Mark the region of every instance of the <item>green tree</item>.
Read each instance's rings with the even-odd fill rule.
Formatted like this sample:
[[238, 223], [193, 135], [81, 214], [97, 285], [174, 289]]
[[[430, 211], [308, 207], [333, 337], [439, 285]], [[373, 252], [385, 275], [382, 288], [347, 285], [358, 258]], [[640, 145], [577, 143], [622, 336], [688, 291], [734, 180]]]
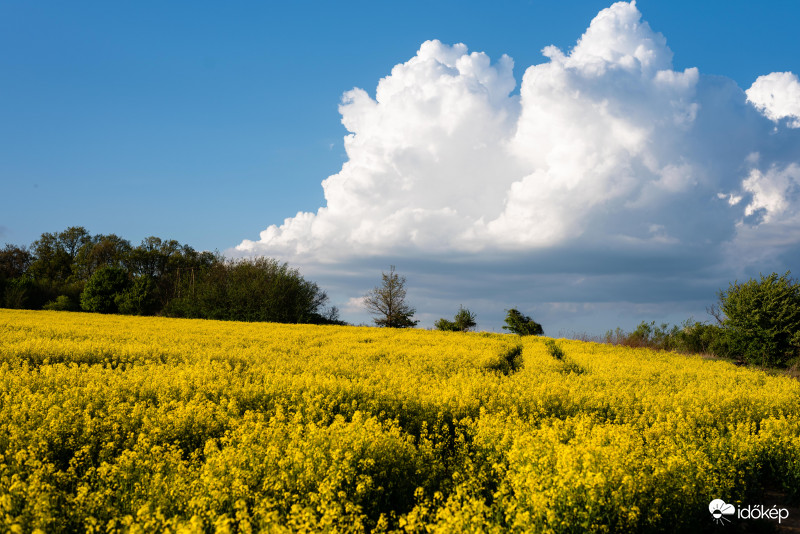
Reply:
[[163, 240], [153, 235], [142, 240], [141, 244], [133, 249], [129, 255], [129, 268], [132, 274], [139, 275], [145, 275], [157, 280], [168, 273], [170, 265], [170, 259], [177, 255], [179, 256], [183, 247], [175, 240]]
[[30, 270], [36, 279], [41, 282], [48, 282], [57, 287], [69, 281], [73, 273], [73, 265], [80, 248], [91, 241], [91, 236], [84, 227], [70, 227], [60, 233], [43, 233], [38, 240], [31, 245], [31, 250], [35, 259], [31, 265]]
[[774, 273], [766, 277], [760, 274], [760, 280], [751, 279], [744, 283], [732, 282], [727, 290], [719, 292], [719, 308], [722, 314], [721, 321], [728, 338], [728, 348], [733, 355], [739, 355], [750, 363], [768, 366], [783, 366], [800, 355], [800, 283], [790, 277], [789, 271], [781, 277]]
[[24, 247], [18, 247], [10, 244], [6, 244], [3, 249], [0, 249], [0, 307], [18, 308], [23, 306], [27, 297], [25, 288], [17, 281], [25, 276], [33, 259], [31, 253]]
[[87, 230], [83, 227], [70, 227], [56, 235], [60, 246], [64, 251], [69, 259], [71, 265], [74, 261], [80, 249], [92, 240], [91, 236]]
[[377, 326], [400, 328], [414, 327], [419, 322], [411, 319], [417, 311], [406, 303], [406, 279], [395, 272], [395, 268], [392, 264], [389, 273], [382, 273], [382, 283], [366, 294], [364, 298], [364, 304], [369, 313], [376, 316], [374, 321]]
[[43, 233], [29, 248], [34, 259], [27, 270], [27, 274], [33, 282], [25, 290], [25, 307], [35, 309], [40, 308], [46, 303], [54, 300], [60, 295], [65, 294], [76, 303], [83, 288], [83, 282], [77, 279], [75, 275], [74, 262], [80, 248], [90, 241], [91, 237], [84, 227], [70, 227], [60, 233]]
[[460, 306], [458, 311], [455, 316], [453, 322], [443, 318], [436, 321], [434, 325], [438, 330], [447, 331], [452, 331], [467, 332], [476, 326], [476, 315], [466, 308]]
[[157, 297], [157, 289], [154, 281], [150, 277], [144, 276], [139, 276], [123, 292], [115, 296], [114, 300], [120, 313], [131, 315], [153, 315], [158, 309], [159, 303]]
[[54, 233], [42, 233], [39, 239], [33, 242], [31, 246], [31, 250], [34, 258], [29, 270], [35, 279], [40, 281], [55, 282], [62, 282], [66, 280], [71, 272], [71, 262], [69, 256], [58, 239], [58, 235]]
[[164, 240], [152, 236], [144, 239], [139, 246], [133, 248], [124, 260], [130, 273], [134, 276], [147, 276], [155, 282], [161, 308], [175, 298], [185, 298], [187, 290], [192, 291], [198, 282], [198, 278], [211, 268], [224, 263], [224, 259], [217, 254], [209, 252], [197, 252], [190, 246], [181, 244], [174, 240]]
[[270, 258], [258, 258], [251, 260], [241, 260], [227, 263], [228, 277], [227, 287], [229, 307], [234, 319], [252, 321], [265, 321], [287, 323], [311, 323], [312, 315], [320, 310], [328, 299], [327, 294], [318, 287], [316, 283], [306, 281], [297, 270]]
[[543, 329], [541, 325], [533, 320], [532, 318], [523, 314], [516, 309], [512, 308], [507, 311], [507, 315], [505, 321], [506, 325], [502, 327], [504, 329], [521, 336], [530, 335], [543, 335]]
[[263, 321], [287, 323], [339, 323], [336, 308], [326, 309], [328, 296], [317, 284], [304, 279], [297, 270], [270, 258], [258, 258], [227, 261], [218, 261], [207, 267], [184, 271], [181, 276], [180, 295], [173, 298], [165, 308], [165, 313], [172, 316], [247, 321]]
[[79, 249], [74, 260], [73, 273], [81, 280], [88, 280], [95, 271], [103, 266], [128, 268], [127, 261], [132, 249], [129, 241], [114, 234], [94, 236]]
[[101, 267], [88, 280], [80, 297], [81, 308], [86, 311], [104, 313], [116, 313], [118, 309], [118, 301], [120, 297], [130, 286], [130, 281], [125, 270], [117, 267]]
[[30, 266], [33, 260], [31, 253], [24, 247], [20, 247], [9, 244], [6, 244], [3, 249], [0, 249], [0, 279], [9, 279], [18, 278], [24, 275]]

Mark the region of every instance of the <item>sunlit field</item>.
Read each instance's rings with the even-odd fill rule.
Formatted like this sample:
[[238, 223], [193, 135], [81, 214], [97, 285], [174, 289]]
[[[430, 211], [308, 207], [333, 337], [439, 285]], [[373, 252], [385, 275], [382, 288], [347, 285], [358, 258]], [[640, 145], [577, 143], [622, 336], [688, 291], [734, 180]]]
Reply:
[[545, 338], [492, 334], [166, 319], [76, 313], [0, 310], [0, 519], [3, 531], [83, 532], [383, 532], [585, 532], [695, 531], [715, 528], [708, 504], [715, 498], [737, 505], [763, 502], [765, 489], [792, 498], [800, 485], [800, 385], [797, 381], [698, 357], [566, 340], [547, 347]]

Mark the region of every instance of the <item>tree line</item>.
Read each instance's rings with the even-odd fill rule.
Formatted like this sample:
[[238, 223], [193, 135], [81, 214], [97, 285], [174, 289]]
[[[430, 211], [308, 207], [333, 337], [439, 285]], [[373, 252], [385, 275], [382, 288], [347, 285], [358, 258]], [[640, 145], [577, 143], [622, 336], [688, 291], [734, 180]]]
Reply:
[[328, 295], [315, 283], [303, 278], [297, 270], [270, 258], [228, 260], [217, 252], [198, 251], [177, 241], [149, 236], [136, 245], [114, 234], [91, 235], [84, 227], [76, 226], [57, 233], [44, 233], [28, 247], [7, 244], [0, 251], [0, 307], [94, 312], [230, 320], [325, 324], [343, 324], [335, 307], [328, 307]]
[[[76, 226], [57, 233], [44, 233], [28, 247], [6, 244], [0, 251], [0, 307], [93, 312], [229, 320], [322, 324], [343, 324], [336, 308], [329, 306], [326, 292], [286, 264], [270, 258], [228, 260], [217, 252], [198, 251], [177, 241], [148, 236], [137, 246], [114, 234], [91, 235], [84, 227]], [[689, 320], [679, 327], [643, 322], [632, 332], [608, 331], [603, 342], [718, 355], [764, 366], [786, 367], [800, 364], [800, 284], [787, 273], [781, 276], [775, 273], [741, 283], [737, 281], [718, 293], [719, 302], [708, 310], [716, 322], [711, 324]], [[400, 328], [416, 327], [415, 309], [406, 302], [406, 280], [391, 267], [389, 273], [382, 273], [382, 283], [364, 296], [364, 304], [378, 326]], [[543, 335], [542, 325], [513, 308], [507, 311], [504, 329], [519, 335]], [[442, 318], [434, 323], [438, 330], [467, 332], [476, 326], [476, 314], [461, 306], [452, 321]]]

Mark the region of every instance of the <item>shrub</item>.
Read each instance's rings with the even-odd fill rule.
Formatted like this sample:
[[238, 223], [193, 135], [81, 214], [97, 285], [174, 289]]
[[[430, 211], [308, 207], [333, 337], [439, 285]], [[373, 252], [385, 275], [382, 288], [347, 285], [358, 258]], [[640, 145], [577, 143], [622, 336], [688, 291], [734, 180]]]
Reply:
[[453, 321], [450, 321], [444, 318], [441, 318], [434, 322], [434, 326], [437, 330], [444, 331], [458, 331], [458, 329]]
[[137, 278], [129, 288], [115, 298], [115, 302], [120, 313], [131, 315], [149, 315], [153, 314], [157, 311], [159, 304], [157, 296], [157, 287], [154, 281], [151, 277], [145, 275]]
[[681, 350], [692, 353], [713, 354], [719, 356], [727, 356], [729, 352], [725, 330], [719, 326], [688, 320], [684, 324], [682, 329], [679, 333]]
[[14, 309], [21, 309], [25, 307], [29, 299], [29, 294], [33, 283], [30, 279], [24, 278], [13, 279], [6, 283], [4, 289], [2, 297], [2, 307]]
[[86, 311], [104, 313], [114, 313], [118, 311], [117, 298], [129, 287], [130, 283], [126, 271], [116, 267], [100, 267], [89, 279], [80, 297], [81, 308]]
[[54, 299], [59, 295], [49, 283], [36, 280], [28, 275], [22, 277], [13, 279], [7, 280], [2, 295], [0, 295], [0, 306], [7, 308], [26, 309], [38, 309], [42, 308], [44, 304]]
[[621, 344], [633, 347], [645, 347], [669, 351], [684, 350], [681, 332], [678, 326], [674, 325], [670, 328], [669, 324], [663, 323], [657, 326], [653, 320], [649, 323], [642, 321], [635, 330], [626, 336]]
[[459, 310], [456, 314], [453, 322], [443, 318], [437, 320], [434, 324], [435, 328], [442, 331], [452, 331], [467, 332], [476, 326], [476, 315], [462, 306], [460, 306]]
[[644, 347], [652, 349], [691, 353], [713, 354], [719, 356], [727, 356], [729, 352], [726, 332], [722, 327], [698, 322], [690, 318], [682, 323], [680, 327], [676, 325], [670, 326], [666, 323], [657, 326], [654, 321], [648, 322], [642, 321], [633, 332], [626, 332], [620, 328], [606, 332], [603, 341], [610, 344], [640, 348]]
[[523, 314], [515, 309], [513, 308], [508, 310], [506, 320], [505, 318], [506, 326], [501, 327], [504, 329], [521, 336], [530, 335], [543, 335], [543, 329], [541, 325], [533, 320], [532, 318]]
[[752, 279], [744, 283], [735, 282], [730, 284], [728, 290], [719, 292], [720, 311], [724, 314], [722, 325], [725, 329], [730, 351], [750, 363], [768, 366], [784, 366], [791, 360], [800, 354], [800, 283], [792, 279], [788, 272], [780, 277], [775, 272], [765, 278], [762, 274], [760, 280]]
[[59, 295], [55, 300], [50, 301], [43, 306], [43, 309], [47, 310], [58, 311], [76, 311], [80, 309], [76, 302], [72, 300], [69, 296], [65, 295]]

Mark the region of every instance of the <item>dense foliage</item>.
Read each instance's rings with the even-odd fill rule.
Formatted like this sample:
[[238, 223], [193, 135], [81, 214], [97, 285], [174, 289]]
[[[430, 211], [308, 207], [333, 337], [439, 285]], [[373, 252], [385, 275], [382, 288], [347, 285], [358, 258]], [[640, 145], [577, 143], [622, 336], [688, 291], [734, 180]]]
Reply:
[[337, 309], [327, 307], [328, 295], [316, 284], [304, 279], [297, 270], [271, 259], [227, 260], [215, 253], [197, 251], [176, 241], [149, 237], [136, 246], [116, 235], [90, 235], [83, 227], [71, 227], [61, 233], [46, 233], [29, 248], [6, 245], [0, 252], [0, 307], [74, 311], [80, 309], [93, 312], [144, 315], [164, 314], [169, 316], [235, 320], [330, 324], [340, 324]]
[[542, 326], [530, 317], [522, 313], [513, 307], [507, 311], [507, 315], [505, 321], [506, 324], [501, 328], [510, 332], [521, 336], [538, 335], [543, 335], [544, 333]]
[[476, 325], [476, 315], [468, 309], [460, 306], [458, 311], [455, 315], [453, 321], [450, 321], [444, 318], [439, 319], [434, 323], [434, 327], [438, 330], [445, 331], [453, 331], [466, 332], [472, 330]]
[[768, 276], [761, 276], [760, 280], [752, 279], [743, 283], [733, 282], [726, 291], [720, 292], [720, 308], [724, 316], [722, 323], [726, 331], [730, 351], [751, 363], [772, 366], [783, 366], [800, 356], [800, 283], [790, 278], [788, 273], [782, 276], [773, 273]]
[[602, 341], [613, 344], [634, 347], [645, 347], [689, 353], [701, 353], [736, 359], [741, 362], [766, 367], [797, 367], [800, 363], [800, 283], [791, 278], [788, 272], [781, 276], [774, 273], [741, 283], [737, 281], [730, 284], [728, 289], [719, 291], [719, 303], [708, 309], [718, 324], [707, 324], [690, 319], [679, 325], [657, 324], [653, 321], [640, 323], [631, 333], [618, 329], [607, 332]]
[[626, 332], [619, 328], [612, 331], [608, 331], [600, 341], [611, 344], [637, 348], [646, 348], [696, 354], [711, 354], [721, 356], [731, 356], [724, 330], [721, 326], [708, 324], [689, 319], [681, 325], [670, 325], [666, 322], [656, 326], [655, 321], [647, 322], [643, 321], [631, 332]]
[[263, 321], [287, 323], [306, 323], [325, 324], [338, 322], [335, 309], [326, 316], [322, 315], [328, 296], [315, 283], [307, 281], [294, 269], [273, 259], [258, 258], [251, 260], [234, 260], [216, 263], [187, 283], [182, 294], [171, 301], [165, 310], [166, 315], [182, 317], [250, 321]]
[[95, 271], [87, 282], [81, 294], [81, 308], [86, 311], [104, 313], [115, 313], [119, 311], [118, 302], [126, 292], [131, 282], [125, 270], [118, 267], [103, 266]]
[[783, 504], [763, 497], [764, 489], [796, 496], [800, 483], [800, 382], [723, 362], [665, 352], [537, 337], [349, 327], [239, 323], [93, 314], [0, 310], [0, 523], [3, 531], [18, 532], [333, 532], [698, 532], [713, 528], [709, 501]]

